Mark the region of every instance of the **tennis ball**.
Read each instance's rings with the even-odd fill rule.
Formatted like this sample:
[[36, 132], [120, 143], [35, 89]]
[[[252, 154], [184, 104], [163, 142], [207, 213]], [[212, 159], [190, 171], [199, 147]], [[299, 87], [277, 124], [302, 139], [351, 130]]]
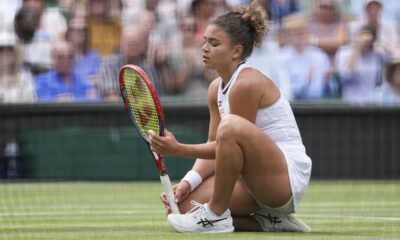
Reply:
[[148, 130], [149, 135], [154, 135], [156, 133], [152, 130]]

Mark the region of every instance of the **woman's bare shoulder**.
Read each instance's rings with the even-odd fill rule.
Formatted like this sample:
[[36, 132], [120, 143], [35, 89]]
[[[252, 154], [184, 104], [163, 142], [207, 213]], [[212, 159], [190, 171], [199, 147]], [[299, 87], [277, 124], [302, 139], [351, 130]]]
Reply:
[[268, 86], [273, 83], [273, 81], [256, 69], [252, 68], [248, 67], [250, 68], [244, 68], [240, 73], [236, 84], [241, 88], [246, 89], [250, 91], [255, 91], [263, 89], [263, 88]]
[[252, 68], [244, 68], [239, 74], [237, 82], [232, 90], [232, 94], [237, 95], [241, 98], [243, 98], [243, 96], [247, 96], [262, 105], [268, 104], [270, 101], [274, 101], [278, 96], [279, 98], [280, 93], [278, 88], [273, 81], [256, 69]]

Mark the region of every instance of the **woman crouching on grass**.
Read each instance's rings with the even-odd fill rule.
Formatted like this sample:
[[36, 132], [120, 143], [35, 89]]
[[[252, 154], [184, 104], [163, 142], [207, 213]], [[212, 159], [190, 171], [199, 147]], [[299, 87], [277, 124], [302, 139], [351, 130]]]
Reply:
[[[202, 49], [204, 66], [209, 69], [215, 69], [220, 77], [211, 82], [208, 93], [208, 102], [210, 114], [209, 136], [206, 144], [184, 144], [177, 141], [171, 132], [166, 131], [165, 136], [152, 135], [150, 141], [152, 150], [163, 155], [198, 158], [192, 169], [174, 189], [180, 210], [184, 214], [168, 214], [168, 222], [176, 231], [195, 233], [199, 232], [218, 233], [237, 231], [283, 231], [306, 232], [311, 231], [308, 226], [293, 215], [301, 200], [309, 182], [311, 170], [311, 160], [307, 155], [291, 107], [278, 88], [271, 80], [258, 71], [246, 65], [245, 61], [250, 55], [254, 46], [260, 46], [265, 33], [264, 20], [254, 0], [251, 5], [225, 14], [212, 21], [206, 29]], [[169, 212], [169, 207], [164, 193], [161, 197]]]

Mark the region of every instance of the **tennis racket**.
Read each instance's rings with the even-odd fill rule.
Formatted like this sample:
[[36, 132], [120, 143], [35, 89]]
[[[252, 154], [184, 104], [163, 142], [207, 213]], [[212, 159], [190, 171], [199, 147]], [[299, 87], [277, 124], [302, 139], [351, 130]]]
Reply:
[[164, 117], [162, 107], [158, 96], [147, 74], [138, 66], [128, 64], [121, 68], [119, 74], [119, 81], [122, 98], [126, 109], [136, 129], [145, 141], [150, 151], [156, 166], [160, 174], [160, 178], [173, 214], [179, 212], [172, 189], [171, 183], [163, 157], [154, 152], [150, 148], [149, 135], [149, 131], [152, 131], [157, 134], [164, 135]]

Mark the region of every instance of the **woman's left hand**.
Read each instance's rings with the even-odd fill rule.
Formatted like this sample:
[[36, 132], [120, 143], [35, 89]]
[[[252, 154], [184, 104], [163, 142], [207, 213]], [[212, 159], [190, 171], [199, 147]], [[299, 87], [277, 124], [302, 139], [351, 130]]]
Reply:
[[149, 132], [149, 136], [150, 146], [151, 150], [155, 152], [164, 156], [178, 156], [179, 154], [180, 143], [177, 141], [173, 134], [166, 129], [164, 129], [164, 136], [158, 136], [160, 135], [153, 133], [155, 132]]

